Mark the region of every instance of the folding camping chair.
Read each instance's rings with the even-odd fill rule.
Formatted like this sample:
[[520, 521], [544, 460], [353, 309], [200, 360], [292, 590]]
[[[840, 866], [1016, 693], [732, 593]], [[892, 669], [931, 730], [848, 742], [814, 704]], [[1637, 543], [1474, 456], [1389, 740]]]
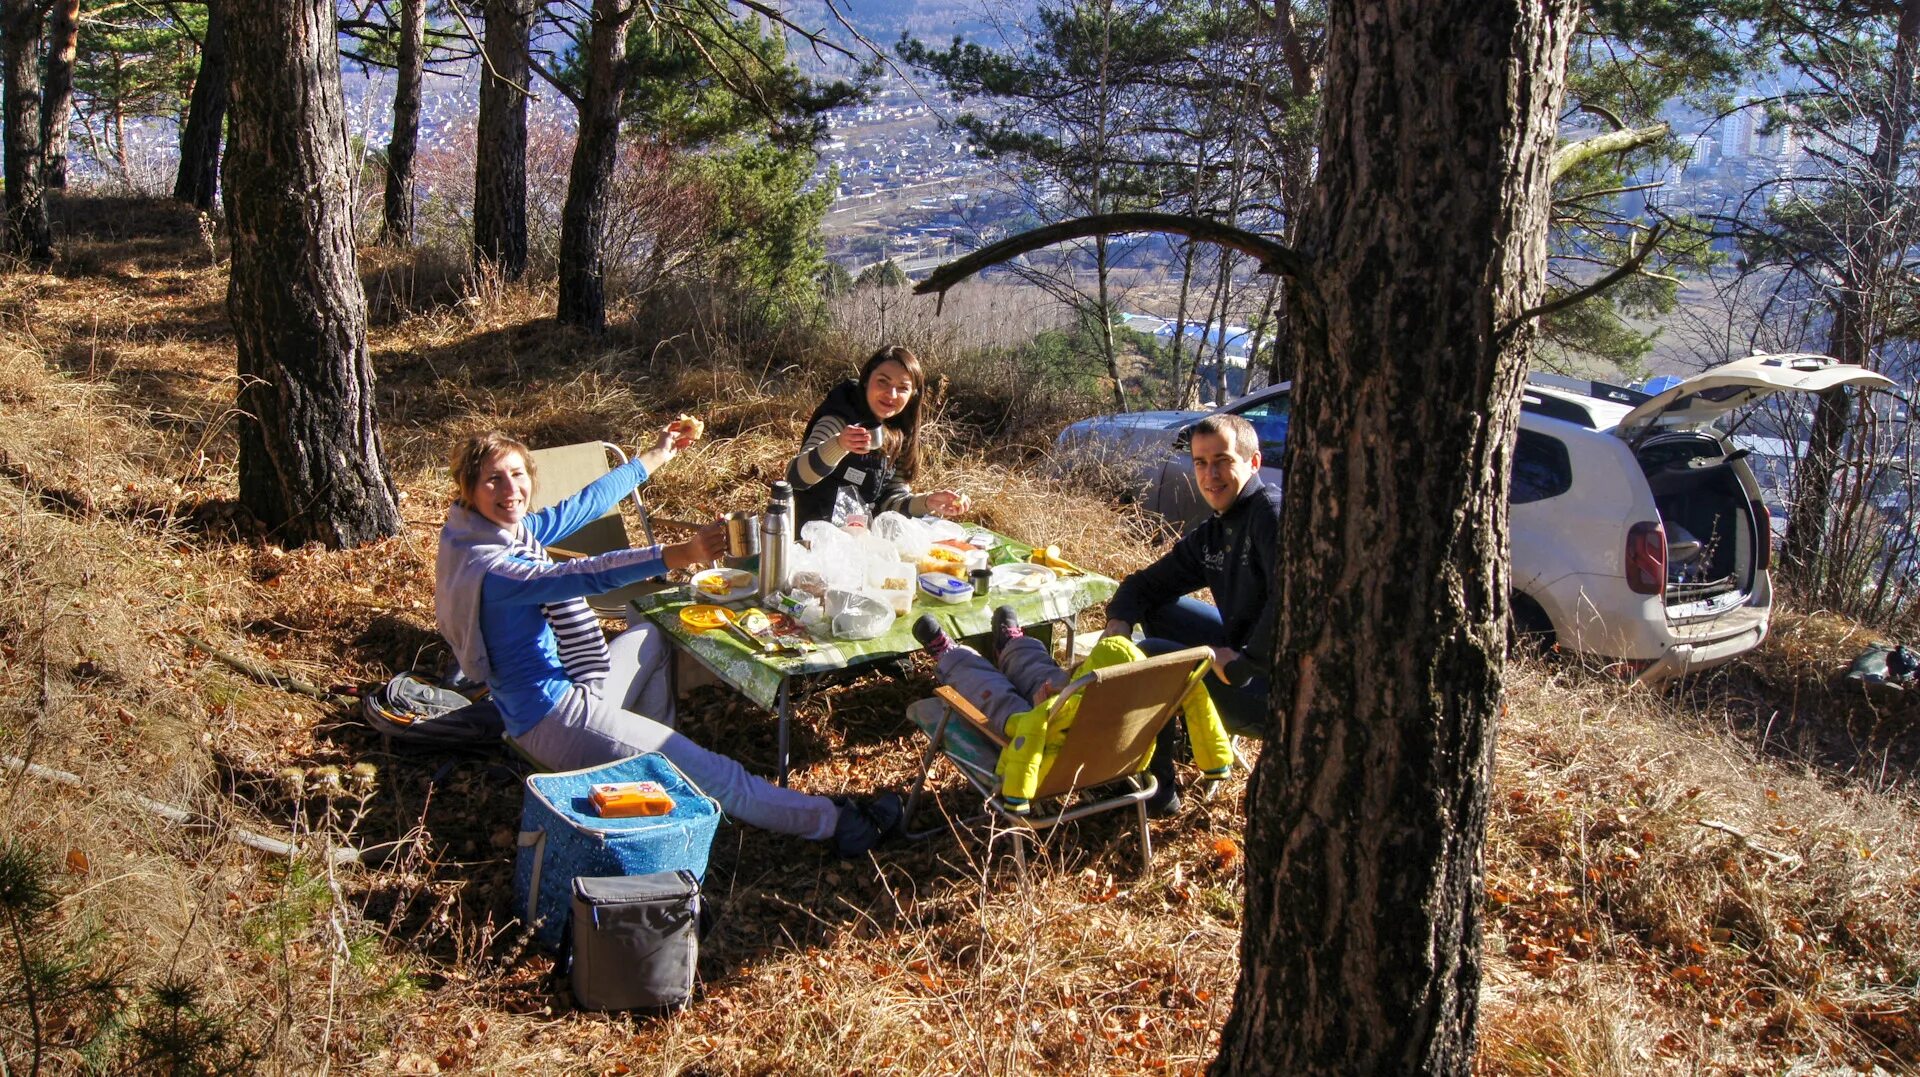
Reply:
[[[1152, 854], [1146, 802], [1156, 789], [1156, 780], [1145, 768], [1158, 734], [1204, 674], [1213, 654], [1208, 647], [1195, 647], [1094, 670], [1074, 680], [1051, 701], [1050, 715], [1058, 716], [1068, 700], [1079, 697], [1078, 711], [1052, 764], [1040, 782], [1026, 812], [1012, 811], [1002, 797], [1003, 779], [994, 771], [1007, 739], [991, 731], [986, 716], [951, 686], [940, 686], [936, 697], [911, 704], [907, 715], [929, 738], [920, 773], [909, 797], [904, 818], [911, 824], [933, 763], [944, 754], [985, 800], [986, 812], [965, 822], [996, 819], [1015, 833], [1015, 857], [1023, 874], [1026, 868], [1024, 844], [1031, 835], [1072, 820], [1131, 805], [1136, 807], [1144, 871], [1150, 871]], [[908, 835], [922, 839], [938, 827]], [[1051, 802], [1048, 814], [1039, 811], [1042, 802]]]
[[[536, 474], [532, 512], [546, 508], [581, 490], [616, 467], [627, 462], [627, 456], [618, 446], [607, 442], [588, 442], [531, 451]], [[618, 504], [568, 537], [558, 546], [548, 546], [548, 553], [559, 560], [632, 548]], [[661, 581], [648, 579], [588, 599], [589, 605], [602, 616], [627, 617], [632, 599], [662, 589]], [[653, 542], [650, 522], [639, 488], [630, 495], [649, 545]]]

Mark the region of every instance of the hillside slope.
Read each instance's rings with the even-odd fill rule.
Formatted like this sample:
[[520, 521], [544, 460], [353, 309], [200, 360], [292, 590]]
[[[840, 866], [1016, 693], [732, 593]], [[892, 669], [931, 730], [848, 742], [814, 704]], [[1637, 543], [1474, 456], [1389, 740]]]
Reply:
[[[937, 839], [841, 864], [803, 843], [731, 825], [721, 831], [708, 884], [724, 911], [702, 954], [703, 995], [684, 1014], [637, 1019], [576, 1013], [510, 923], [510, 873], [522, 767], [501, 751], [441, 754], [391, 749], [342, 706], [260, 684], [209, 654], [224, 650], [329, 691], [435, 662], [430, 553], [445, 497], [442, 457], [454, 436], [498, 424], [541, 444], [605, 437], [626, 441], [658, 417], [691, 410], [709, 419], [710, 442], [673, 464], [648, 494], [667, 530], [754, 503], [795, 442], [815, 394], [860, 347], [825, 334], [778, 373], [715, 347], [698, 366], [658, 356], [654, 340], [576, 337], [554, 328], [537, 285], [404, 311], [390, 297], [429, 292], [410, 261], [368, 252], [383, 433], [408, 531], [360, 551], [281, 550], [232, 503], [233, 376], [223, 268], [192, 215], [164, 204], [69, 200], [57, 274], [0, 276], [0, 574], [0, 755], [81, 776], [85, 787], [0, 772], [0, 833], [52, 866], [56, 904], [32, 944], [116, 975], [121, 1025], [103, 1020], [84, 993], [45, 1002], [41, 1040], [57, 1073], [150, 1048], [138, 1032], [185, 1011], [221, 1035], [167, 1041], [242, 1071], [699, 1073], [1198, 1072], [1234, 990], [1240, 906], [1240, 790], [1155, 827], [1156, 871], [1143, 879], [1123, 821], [1090, 822], [1060, 836], [1027, 881], [978, 841]], [[1916, 707], [1876, 710], [1830, 683], [1863, 635], [1831, 621], [1788, 617], [1756, 662], [1655, 695], [1562, 666], [1516, 667], [1501, 735], [1489, 861], [1482, 1070], [1497, 1074], [1707, 1072], [1920, 1065], [1920, 813], [1912, 794]], [[795, 733], [796, 785], [829, 793], [905, 785], [919, 753], [901, 713], [933, 683], [918, 660], [901, 673], [827, 686], [802, 698]], [[938, 469], [987, 498], [986, 521], [1118, 574], [1152, 556], [1165, 534], [1097, 496], [1009, 465], [944, 459]], [[734, 696], [703, 687], [685, 705], [686, 732], [770, 774], [774, 723]], [[0, 942], [0, 1049], [16, 1073], [33, 1051], [12, 993], [18, 952]], [[406, 854], [371, 869], [328, 868], [315, 849], [406, 840]], [[300, 842], [310, 853], [290, 862], [228, 840], [239, 828]], [[190, 808], [202, 825], [179, 827], [129, 805], [127, 792]], [[960, 355], [929, 355], [932, 366], [962, 374]], [[968, 429], [946, 426], [936, 441], [969, 445]]]

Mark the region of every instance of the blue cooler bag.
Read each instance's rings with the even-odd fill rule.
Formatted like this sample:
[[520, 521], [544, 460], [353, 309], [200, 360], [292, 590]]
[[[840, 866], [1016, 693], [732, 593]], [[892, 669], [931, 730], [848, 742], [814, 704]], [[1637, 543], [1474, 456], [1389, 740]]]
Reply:
[[[706, 796], [661, 754], [647, 753], [593, 768], [559, 773], [535, 773], [526, 779], [514, 882], [515, 912], [527, 923], [541, 922], [535, 937], [548, 948], [557, 948], [563, 938], [574, 878], [638, 875], [685, 870], [702, 879], [721, 813], [716, 801]], [[599, 817], [589, 798], [593, 784], [641, 781], [657, 781], [676, 803], [667, 815], [614, 818]]]

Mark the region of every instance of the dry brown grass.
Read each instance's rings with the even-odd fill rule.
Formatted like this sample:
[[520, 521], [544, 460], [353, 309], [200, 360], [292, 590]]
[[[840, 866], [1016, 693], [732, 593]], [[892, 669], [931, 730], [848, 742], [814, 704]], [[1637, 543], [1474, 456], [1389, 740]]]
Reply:
[[[445, 497], [443, 451], [456, 434], [498, 424], [546, 443], [603, 436], [631, 444], [645, 427], [683, 409], [709, 417], [710, 440], [661, 474], [648, 497], [665, 529], [754, 503], [781, 468], [819, 391], [865, 350], [833, 332], [732, 345], [702, 335], [650, 336], [638, 322], [596, 339], [555, 329], [543, 286], [482, 283], [382, 253], [367, 260], [394, 298], [372, 333], [387, 445], [408, 527], [400, 537], [347, 553], [277, 549], [232, 508], [231, 345], [224, 326], [224, 280], [191, 217], [140, 204], [68, 207], [64, 275], [0, 277], [0, 574], [0, 750], [84, 775], [91, 792], [0, 775], [0, 830], [26, 836], [65, 863], [63, 922], [101, 927], [95, 956], [125, 959], [135, 981], [185, 968], [278, 1072], [884, 1073], [1197, 1071], [1209, 1056], [1236, 977], [1241, 868], [1220, 840], [1240, 833], [1239, 793], [1155, 828], [1156, 872], [1142, 879], [1124, 820], [1089, 821], [1060, 836], [1026, 882], [977, 836], [891, 849], [846, 865], [794, 840], [729, 826], [715, 847], [708, 885], [725, 912], [703, 951], [701, 999], [684, 1014], [639, 1018], [576, 1014], [506, 927], [518, 769], [499, 754], [437, 755], [389, 749], [343, 710], [253, 683], [184, 644], [187, 632], [325, 685], [374, 680], [434, 659], [430, 552]], [[1863, 714], [1830, 674], [1862, 641], [1832, 621], [1785, 617], [1765, 653], [1733, 671], [1657, 695], [1560, 667], [1518, 667], [1501, 738], [1487, 865], [1489, 896], [1482, 1071], [1503, 1074], [1718, 1072], [1914, 1066], [1920, 945], [1920, 860], [1899, 711]], [[969, 489], [991, 527], [1060, 543], [1070, 556], [1117, 575], [1144, 562], [1168, 536], [1077, 477], [1053, 480], [979, 449], [981, 430], [960, 411], [941, 411], [928, 440], [941, 447], [924, 482]], [[901, 713], [932, 681], [917, 659], [899, 680], [875, 675], [804, 694], [794, 725], [797, 786], [831, 792], [905, 785], [918, 752]], [[221, 839], [235, 825], [319, 842], [418, 839], [404, 860], [369, 871], [294, 870]], [[686, 701], [686, 731], [770, 773], [773, 723], [735, 697], [708, 687]], [[283, 770], [378, 765], [372, 798], [290, 789]], [[182, 830], [124, 806], [119, 788], [196, 807], [210, 826]], [[1837, 727], [1862, 747], [1851, 764], [1822, 751]], [[935, 340], [927, 360], [939, 372], [963, 358]]]

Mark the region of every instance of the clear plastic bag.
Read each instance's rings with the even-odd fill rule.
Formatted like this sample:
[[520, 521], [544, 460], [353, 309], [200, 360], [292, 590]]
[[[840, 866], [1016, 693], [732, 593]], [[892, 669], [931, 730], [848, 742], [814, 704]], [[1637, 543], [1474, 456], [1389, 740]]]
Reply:
[[955, 521], [937, 517], [923, 517], [917, 521], [928, 531], [932, 543], [948, 540], [966, 541], [967, 529]]
[[887, 512], [879, 515], [872, 523], [870, 529], [873, 534], [890, 542], [904, 559], [917, 560], [924, 555], [934, 540], [927, 527], [920, 522], [895, 512]]
[[884, 634], [891, 628], [895, 615], [891, 606], [879, 598], [858, 590], [831, 589], [827, 593], [825, 607], [831, 633], [835, 638], [853, 640], [872, 639]]

